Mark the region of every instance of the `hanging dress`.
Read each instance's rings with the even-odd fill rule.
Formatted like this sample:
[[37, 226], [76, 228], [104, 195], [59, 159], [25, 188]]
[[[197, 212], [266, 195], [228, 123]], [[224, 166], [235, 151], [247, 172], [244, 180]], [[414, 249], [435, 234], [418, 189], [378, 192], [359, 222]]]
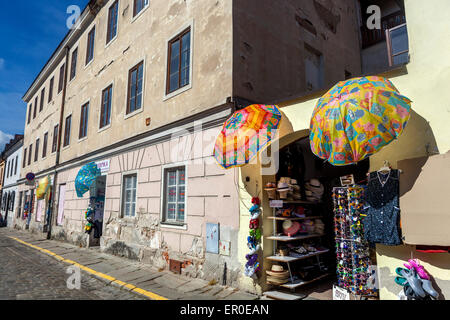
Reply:
[[399, 224], [400, 220], [399, 195], [399, 170], [390, 170], [389, 173], [373, 172], [370, 173], [367, 187], [365, 194], [365, 214], [367, 215], [364, 219], [364, 234], [367, 241], [371, 243], [376, 243], [393, 246], [402, 244]]

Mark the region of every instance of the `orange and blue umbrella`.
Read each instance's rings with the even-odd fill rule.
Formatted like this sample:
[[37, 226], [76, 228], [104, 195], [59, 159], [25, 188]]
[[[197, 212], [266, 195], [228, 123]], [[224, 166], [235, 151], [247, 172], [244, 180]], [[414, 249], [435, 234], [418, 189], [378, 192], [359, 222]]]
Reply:
[[400, 94], [393, 84], [387, 79], [375, 76], [367, 76], [340, 82], [320, 98], [313, 113], [310, 126], [310, 143], [313, 153], [320, 158], [324, 159], [336, 166], [341, 166], [356, 163], [374, 154], [393, 141], [403, 132], [410, 118], [411, 100]]
[[247, 164], [255, 158], [260, 150], [269, 145], [275, 135], [280, 123], [282, 115], [277, 106], [273, 105], [268, 105], [254, 104], [236, 112], [225, 122], [221, 131], [216, 141], [214, 151], [214, 156], [219, 165], [226, 169], [242, 166]]
[[90, 187], [96, 180], [101, 174], [101, 170], [100, 170], [95, 162], [91, 162], [81, 168], [81, 170], [79, 171], [75, 181], [75, 189], [78, 197], [82, 197], [86, 192], [90, 190]]

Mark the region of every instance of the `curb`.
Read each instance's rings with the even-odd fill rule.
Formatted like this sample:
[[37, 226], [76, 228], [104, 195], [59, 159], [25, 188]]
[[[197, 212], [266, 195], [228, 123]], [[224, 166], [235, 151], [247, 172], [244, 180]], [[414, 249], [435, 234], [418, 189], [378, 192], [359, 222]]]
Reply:
[[121, 289], [129, 291], [147, 298], [153, 300], [170, 300], [157, 294], [137, 287], [131, 284], [124, 282], [106, 274], [96, 271], [90, 268], [76, 262], [72, 260], [66, 259], [54, 253], [49, 250], [41, 248], [30, 243], [28, 243], [18, 238], [7, 236], [10, 238], [24, 245], [32, 248], [48, 255], [58, 260], [78, 267], [82, 270], [96, 278], [104, 282], [108, 285], [112, 285]]

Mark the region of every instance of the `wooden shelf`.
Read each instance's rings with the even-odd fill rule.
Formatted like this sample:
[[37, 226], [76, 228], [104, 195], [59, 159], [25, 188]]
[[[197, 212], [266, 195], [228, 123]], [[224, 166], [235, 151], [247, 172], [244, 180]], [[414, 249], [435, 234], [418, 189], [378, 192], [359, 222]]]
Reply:
[[323, 218], [322, 216], [318, 216], [302, 217], [283, 217], [269, 216], [268, 219], [275, 220], [280, 220], [284, 221], [286, 220], [290, 220], [294, 221], [295, 220], [299, 220], [316, 219]]
[[324, 235], [316, 234], [309, 234], [311, 235], [306, 235], [290, 237], [286, 236], [270, 236], [265, 239], [269, 240], [284, 241], [284, 242], [291, 241], [306, 239], [316, 237], [320, 237]]
[[[316, 202], [301, 200], [284, 200], [280, 199], [274, 201], [282, 201], [284, 206], [285, 204], [289, 205], [293, 205], [297, 204], [304, 205], [317, 205], [323, 203], [321, 202]], [[273, 199], [269, 201], [269, 205], [272, 200], [273, 202]], [[275, 208], [273, 207], [271, 206], [271, 208]]]
[[283, 262], [288, 263], [312, 257], [323, 254], [329, 252], [329, 249], [321, 251], [320, 251], [308, 254], [300, 257], [284, 256], [271, 256], [265, 258], [272, 261]]
[[295, 283], [287, 283], [280, 285], [279, 286], [290, 289], [294, 289], [298, 287], [306, 285], [313, 282], [317, 281], [326, 277], [330, 275], [331, 274], [327, 273], [308, 281], [298, 280], [293, 282]]

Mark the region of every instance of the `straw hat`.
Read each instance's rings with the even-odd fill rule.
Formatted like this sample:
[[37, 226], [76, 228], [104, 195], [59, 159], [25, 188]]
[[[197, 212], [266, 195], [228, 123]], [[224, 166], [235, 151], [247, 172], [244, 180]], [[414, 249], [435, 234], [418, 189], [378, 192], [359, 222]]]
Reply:
[[288, 279], [289, 277], [289, 272], [288, 270], [284, 270], [283, 266], [274, 264], [271, 269], [272, 270], [266, 270], [267, 275], [277, 279]]
[[283, 230], [284, 234], [290, 237], [291, 236], [293, 236], [298, 233], [301, 228], [301, 227], [300, 223], [296, 221], [287, 220], [283, 222]]
[[267, 283], [271, 284], [280, 285], [287, 283], [289, 280], [289, 278], [287, 278], [281, 279], [269, 276], [267, 276]]

